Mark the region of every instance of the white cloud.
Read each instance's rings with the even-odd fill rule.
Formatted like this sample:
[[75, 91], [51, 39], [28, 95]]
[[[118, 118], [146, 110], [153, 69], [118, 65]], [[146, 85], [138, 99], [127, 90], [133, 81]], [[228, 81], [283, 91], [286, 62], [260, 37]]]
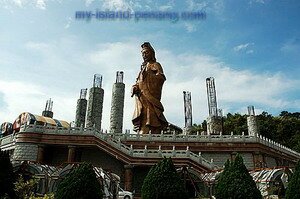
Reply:
[[192, 33], [190, 32], [195, 32], [197, 29], [195, 25], [195, 24], [188, 23], [184, 23], [185, 29], [186, 27], [187, 32]]
[[66, 25], [63, 27], [66, 29], [68, 29], [70, 26], [72, 22], [72, 18], [70, 17], [68, 17]]
[[120, 0], [103, 0], [103, 6], [102, 4], [103, 9], [114, 10], [118, 10], [116, 11], [121, 10], [121, 11], [128, 10], [133, 11], [134, 7], [133, 8], [134, 4], [132, 1]]
[[0, 93], [2, 93], [3, 97], [3, 102], [6, 106], [0, 111], [0, 114], [1, 122], [7, 121], [12, 122], [17, 117], [19, 113], [29, 111], [35, 111], [40, 101], [39, 98], [46, 95], [45, 94], [39, 86], [32, 84], [24, 82], [18, 81], [4, 81], [0, 80]]
[[85, 4], [87, 7], [91, 5], [95, 0], [86, 0], [85, 3]]
[[[17, 117], [19, 113], [26, 111], [38, 114], [43, 110], [46, 100], [51, 97], [55, 103], [53, 109], [55, 118], [73, 121], [75, 117], [76, 102], [81, 88], [89, 88], [92, 84], [93, 74], [98, 73], [103, 74], [104, 101], [102, 125], [105, 130], [109, 128], [112, 83], [115, 82], [115, 74], [118, 69], [124, 71], [125, 94], [124, 129], [132, 129], [131, 120], [133, 111], [134, 101], [130, 96], [131, 85], [135, 82], [142, 60], [140, 53], [140, 44], [137, 40], [125, 42], [95, 44], [88, 52], [81, 44], [82, 51], [72, 49], [79, 45], [76, 38], [67, 38], [49, 44], [43, 43], [28, 42], [26, 46], [34, 53], [39, 49], [46, 48], [46, 50], [41, 50], [42, 55], [36, 55], [44, 60], [36, 65], [45, 66], [37, 69], [34, 74], [30, 74], [33, 78], [22, 81], [0, 81], [0, 92], [6, 107], [0, 106], [0, 121], [11, 121]], [[157, 59], [163, 66], [167, 79], [163, 89], [162, 101], [165, 108], [165, 115], [169, 121], [179, 126], [184, 126], [183, 99], [182, 90], [192, 91], [193, 114], [194, 122], [199, 124], [208, 114], [207, 108], [205, 79], [210, 76], [215, 77], [219, 108], [225, 109], [224, 113], [245, 110], [248, 105], [257, 105], [259, 109], [272, 109], [281, 110], [300, 106], [299, 100], [289, 100], [284, 93], [298, 89], [299, 81], [290, 79], [279, 73], [270, 74], [266, 73], [255, 73], [248, 70], [235, 70], [218, 59], [208, 55], [194, 54], [190, 53], [184, 54], [176, 54], [169, 50], [160, 49], [154, 45], [156, 51]], [[30, 72], [25, 69], [21, 71], [25, 75]]]
[[46, 8], [46, 0], [37, 0], [36, 3], [36, 7], [40, 9], [45, 10]]
[[[46, 10], [47, 6], [47, 2], [50, 0], [4, 0], [0, 1], [0, 7], [5, 7], [3, 8], [12, 10], [15, 7], [23, 8], [32, 7], [37, 8], [42, 10]], [[61, 0], [51, 0], [49, 1], [53, 1], [61, 3]]]
[[159, 6], [158, 10], [159, 9], [161, 11], [167, 11], [173, 9], [173, 8], [175, 5], [175, 4], [174, 0], [170, 0], [167, 4]]
[[237, 46], [236, 46], [232, 49], [236, 52], [245, 52], [246, 54], [250, 54], [254, 53], [254, 50], [252, 49], [250, 49], [252, 45], [253, 47], [254, 43], [244, 43], [246, 44], [241, 44]]
[[290, 39], [283, 44], [281, 48], [281, 51], [287, 53], [299, 53], [300, 49], [300, 39], [298, 38], [294, 38]]
[[249, 3], [250, 4], [254, 4], [255, 3], [260, 4], [264, 4], [267, 2], [264, 0], [250, 0]]
[[34, 42], [30, 41], [26, 43], [25, 46], [27, 49], [36, 50], [43, 50], [49, 48], [49, 45], [45, 43], [41, 42]]
[[[182, 54], [176, 55], [169, 51], [159, 49], [157, 52], [157, 60], [161, 63], [164, 68], [167, 80], [163, 89], [164, 93], [162, 98], [165, 108], [167, 117], [170, 121], [183, 127], [183, 111], [182, 90], [188, 90], [192, 92], [193, 109], [195, 121], [199, 122], [206, 117], [207, 113], [205, 79], [211, 76], [215, 77], [217, 88], [217, 92], [220, 108], [230, 111], [236, 111], [236, 104], [244, 104], [244, 107], [238, 107], [238, 109], [242, 108], [246, 109], [249, 104], [259, 104], [264, 107], [269, 107], [282, 109], [291, 105], [291, 101], [287, 100], [281, 95], [284, 90], [292, 89], [293, 85], [297, 85], [299, 82], [292, 80], [287, 80], [284, 76], [279, 73], [271, 74], [257, 74], [246, 70], [240, 71], [232, 69], [212, 56], [191, 54]], [[124, 66], [126, 86], [127, 95], [126, 96], [125, 115], [124, 120], [126, 128], [129, 128], [131, 124], [131, 117], [133, 109], [133, 99], [129, 97], [130, 88], [138, 72], [140, 56], [138, 55], [139, 51], [136, 43], [109, 43], [99, 46], [99, 50], [89, 53], [89, 59], [91, 63], [111, 68], [111, 75], [117, 70], [118, 66]], [[120, 57], [126, 57], [126, 59], [120, 59]], [[109, 86], [109, 97], [111, 95]], [[108, 101], [108, 108], [110, 102]]]
[[189, 0], [186, 1], [186, 2], [188, 6], [188, 10], [200, 10], [204, 9], [208, 7], [209, 2], [205, 1]]
[[212, 15], [216, 16], [219, 20], [223, 21], [227, 19], [225, 15], [224, 16], [225, 6], [224, 0], [217, 0], [213, 1], [207, 0], [186, 0], [187, 9], [193, 11], [204, 11], [206, 12], [208, 16], [212, 14]]

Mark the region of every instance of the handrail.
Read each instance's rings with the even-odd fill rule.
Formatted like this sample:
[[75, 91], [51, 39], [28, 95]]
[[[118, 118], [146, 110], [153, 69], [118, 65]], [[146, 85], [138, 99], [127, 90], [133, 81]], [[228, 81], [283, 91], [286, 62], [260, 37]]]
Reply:
[[38, 132], [50, 134], [65, 134], [88, 135], [95, 135], [99, 136], [104, 139], [110, 138], [111, 139], [123, 141], [154, 141], [177, 142], [203, 142], [232, 143], [240, 143], [238, 142], [247, 143], [259, 143], [281, 152], [296, 156], [300, 158], [300, 153], [297, 152], [291, 149], [260, 135], [251, 136], [247, 135], [233, 135], [233, 133], [230, 135], [203, 135], [199, 134], [195, 135], [185, 135], [181, 134], [179, 135], [174, 133], [168, 134], [133, 134], [123, 133], [119, 134], [105, 133], [98, 131], [94, 128], [72, 127], [67, 128], [61, 127], [45, 126], [41, 126], [34, 124], [29, 125], [23, 125], [20, 130], [20, 132]]
[[72, 127], [67, 129], [55, 127], [55, 128], [51, 127], [34, 125], [27, 125], [21, 127], [20, 133], [33, 132], [34, 129], [36, 133], [57, 134], [61, 134], [84, 135], [89, 135], [94, 136], [103, 141], [107, 143], [111, 146], [132, 157], [155, 158], [161, 157], [165, 156], [166, 157], [187, 158], [211, 170], [216, 169], [217, 166], [203, 158], [200, 153], [198, 155], [188, 150], [190, 149], [184, 150], [176, 150], [174, 146], [172, 150], [161, 150], [160, 148], [157, 150], [148, 150], [146, 145], [144, 150], [138, 149], [133, 149], [133, 146], [129, 147], [121, 142], [121, 138], [116, 138], [110, 134], [105, 133], [101, 132], [94, 128], [85, 129], [85, 128]]

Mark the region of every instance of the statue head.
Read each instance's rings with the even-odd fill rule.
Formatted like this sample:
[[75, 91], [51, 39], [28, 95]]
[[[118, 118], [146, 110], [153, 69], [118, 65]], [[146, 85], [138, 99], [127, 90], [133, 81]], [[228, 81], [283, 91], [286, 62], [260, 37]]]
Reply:
[[145, 42], [141, 45], [142, 49], [142, 56], [144, 60], [144, 62], [154, 61], [155, 63], [156, 59], [155, 56], [155, 52], [153, 48], [149, 42]]

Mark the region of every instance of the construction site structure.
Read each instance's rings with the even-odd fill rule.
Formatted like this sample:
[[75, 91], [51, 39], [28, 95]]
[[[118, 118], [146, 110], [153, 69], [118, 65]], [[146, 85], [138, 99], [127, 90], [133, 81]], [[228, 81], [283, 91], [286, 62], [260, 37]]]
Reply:
[[222, 111], [219, 110], [217, 106], [217, 99], [216, 95], [215, 82], [213, 77], [210, 77], [206, 79], [207, 95], [208, 101], [208, 105], [209, 115], [207, 119], [207, 134], [210, 135], [212, 134], [217, 135], [222, 134]]
[[89, 97], [87, 113], [87, 120], [86, 127], [94, 127], [98, 130], [101, 131], [101, 126], [103, 107], [104, 91], [102, 88], [102, 75], [99, 74], [95, 74], [94, 77], [93, 86], [89, 91]]
[[122, 133], [123, 123], [124, 102], [125, 92], [125, 84], [123, 83], [123, 79], [124, 75], [123, 71], [117, 71], [116, 76], [116, 81], [113, 85], [112, 94], [111, 108], [110, 123], [110, 133]]
[[46, 101], [46, 104], [45, 109], [42, 113], [42, 116], [46, 117], [53, 118], [53, 114], [52, 110], [53, 106], [53, 101], [51, 99], [50, 97], [50, 99]]
[[80, 94], [80, 96], [78, 100], [77, 101], [76, 111], [75, 124], [76, 127], [84, 127], [85, 125], [86, 114], [87, 106], [87, 102], [86, 97], [87, 93], [87, 89], [81, 89]]
[[184, 132], [184, 134], [189, 134], [191, 130], [192, 126], [192, 109], [191, 96], [191, 92], [187, 91], [183, 91], [184, 103], [184, 108], [185, 122], [185, 126], [183, 130]]

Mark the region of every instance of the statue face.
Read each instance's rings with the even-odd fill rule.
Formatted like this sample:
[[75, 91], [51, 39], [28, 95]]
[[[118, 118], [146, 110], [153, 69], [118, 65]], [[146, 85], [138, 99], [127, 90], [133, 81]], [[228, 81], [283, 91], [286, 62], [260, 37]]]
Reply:
[[140, 52], [142, 52], [142, 56], [145, 62], [151, 61], [152, 59], [152, 53], [150, 49], [146, 48], [145, 48]]

